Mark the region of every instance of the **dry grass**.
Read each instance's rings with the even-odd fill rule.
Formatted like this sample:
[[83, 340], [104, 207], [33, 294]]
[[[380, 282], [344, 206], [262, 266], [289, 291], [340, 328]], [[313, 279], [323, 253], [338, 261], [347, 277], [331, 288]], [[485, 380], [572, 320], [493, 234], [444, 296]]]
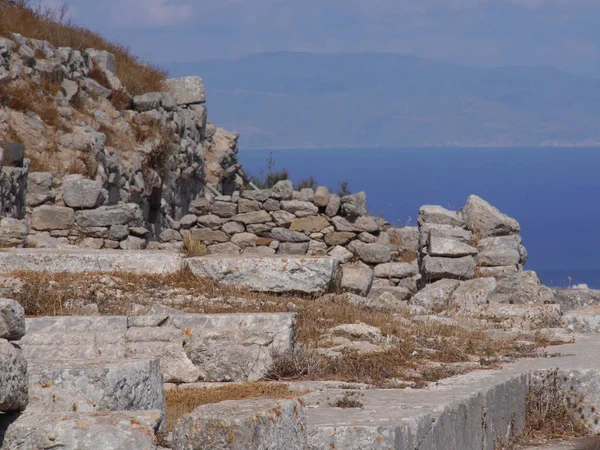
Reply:
[[330, 406], [335, 407], [346, 409], [349, 408], [363, 408], [363, 403], [359, 399], [363, 394], [353, 391], [345, 393], [343, 397], [338, 399], [334, 402], [330, 403]]
[[123, 111], [132, 107], [132, 97], [128, 94], [126, 90], [122, 89], [121, 90], [113, 91], [111, 98], [111, 103], [115, 109], [119, 111]]
[[200, 241], [192, 239], [192, 234], [190, 232], [185, 234], [184, 239], [184, 245], [183, 250], [184, 256], [188, 258], [193, 257], [199, 257], [207, 255], [208, 251], [206, 245]]
[[13, 6], [3, 5], [0, 9], [0, 36], [11, 38], [11, 33], [17, 33], [30, 38], [48, 41], [56, 47], [70, 47], [77, 50], [83, 51], [89, 48], [108, 51], [116, 56], [116, 74], [131, 95], [138, 95], [143, 93], [164, 90], [163, 83], [167, 74], [164, 70], [154, 65], [146, 63], [132, 53], [128, 47], [109, 41], [99, 34], [71, 23], [66, 8], [55, 9], [29, 6], [29, 0], [20, 0]]
[[146, 154], [142, 167], [142, 172], [147, 174], [147, 169], [152, 169], [162, 175], [168, 164], [169, 159], [174, 151], [174, 145], [173, 143], [174, 133], [171, 128], [159, 126], [156, 132], [157, 141], [150, 152]]
[[76, 174], [83, 175], [88, 178], [95, 178], [99, 165], [99, 164], [93, 155], [89, 151], [75, 158], [74, 157], [64, 171], [67, 174]]
[[56, 127], [63, 129], [63, 124], [58, 109], [52, 100], [48, 98], [53, 96], [57, 85], [49, 79], [43, 78], [44, 81], [39, 86], [29, 79], [21, 79], [7, 83], [5, 82], [0, 84], [0, 97], [2, 97], [2, 103], [9, 108], [22, 112], [32, 111], [39, 115], [46, 125]]
[[[417, 387], [464, 371], [492, 367], [503, 358], [520, 355], [515, 343], [491, 341], [482, 330], [469, 325], [448, 325], [432, 320], [424, 321], [412, 319], [408, 310], [384, 311], [372, 310], [349, 304], [345, 296], [332, 294], [319, 297], [265, 294], [218, 284], [211, 280], [196, 278], [187, 270], [175, 274], [146, 276], [122, 273], [108, 275], [98, 274], [52, 274], [24, 272], [12, 274], [24, 281], [24, 288], [14, 296], [23, 305], [29, 316], [77, 314], [78, 308], [71, 306], [96, 303], [102, 315], [130, 315], [137, 305], [146, 308], [155, 303], [162, 303], [192, 313], [268, 313], [298, 311], [297, 340], [299, 351], [294, 354], [275, 355], [276, 362], [268, 377], [273, 380], [335, 380], [389, 386], [392, 378], [414, 383]], [[339, 324], [363, 323], [380, 328], [383, 336], [380, 353], [360, 354], [351, 350], [342, 350], [337, 357], [324, 356], [318, 349], [329, 346], [323, 340], [329, 329]], [[421, 372], [421, 376], [414, 377], [415, 371]]]
[[171, 431], [179, 418], [184, 415], [192, 412], [198, 407], [202, 405], [217, 403], [227, 400], [240, 400], [264, 397], [271, 398], [294, 398], [299, 396], [299, 393], [292, 394], [286, 385], [282, 384], [263, 382], [251, 382], [253, 383], [235, 384], [215, 388], [181, 389], [172, 389], [166, 390], [166, 402], [167, 430]]

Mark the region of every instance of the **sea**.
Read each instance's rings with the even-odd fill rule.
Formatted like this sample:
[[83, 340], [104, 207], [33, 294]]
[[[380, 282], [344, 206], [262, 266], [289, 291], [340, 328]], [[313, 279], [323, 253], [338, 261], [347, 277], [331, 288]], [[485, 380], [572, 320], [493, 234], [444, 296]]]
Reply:
[[519, 221], [529, 258], [526, 269], [535, 271], [545, 284], [552, 287], [567, 287], [585, 283], [591, 288], [600, 289], [600, 148], [435, 148], [338, 148], [259, 150], [240, 150], [238, 157], [246, 172], [257, 176], [268, 171], [267, 159], [271, 156], [274, 163], [273, 170], [287, 169], [294, 183], [313, 175], [318, 182], [335, 192], [344, 179], [352, 192], [366, 191], [370, 214], [382, 216], [391, 223], [399, 226], [416, 225], [419, 207], [423, 205], [441, 205], [454, 211], [463, 207], [469, 194], [476, 194]]

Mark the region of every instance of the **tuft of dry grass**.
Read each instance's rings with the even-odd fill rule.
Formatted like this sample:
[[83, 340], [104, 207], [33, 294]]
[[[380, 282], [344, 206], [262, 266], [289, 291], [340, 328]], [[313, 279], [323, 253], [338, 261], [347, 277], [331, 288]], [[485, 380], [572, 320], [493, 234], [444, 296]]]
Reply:
[[111, 98], [111, 103], [115, 109], [119, 111], [123, 111], [132, 108], [132, 99], [125, 89], [119, 89], [121, 90], [113, 91]]
[[199, 388], [169, 389], [165, 391], [166, 403], [167, 431], [171, 431], [179, 418], [185, 414], [191, 413], [198, 407], [203, 405], [217, 403], [228, 400], [240, 400], [264, 397], [271, 398], [294, 398], [299, 396], [299, 393], [291, 394], [287, 385], [283, 384], [263, 382], [250, 382], [242, 384], [235, 384], [214, 388]]
[[192, 233], [186, 233], [184, 237], [184, 241], [183, 254], [188, 258], [195, 257], [199, 257], [207, 255], [208, 251], [206, 245], [200, 241], [192, 239]]
[[66, 174], [74, 174], [83, 175], [89, 178], [94, 178], [96, 175], [99, 165], [99, 164], [93, 155], [89, 151], [81, 155], [72, 159], [68, 166], [66, 166], [65, 171]]
[[345, 393], [342, 397], [338, 399], [334, 402], [330, 403], [330, 406], [335, 407], [346, 409], [351, 408], [362, 408], [364, 407], [363, 403], [359, 399], [360, 397], [365, 395], [355, 391], [351, 391]]
[[39, 115], [46, 125], [61, 128], [62, 124], [58, 109], [52, 100], [49, 101], [48, 96], [52, 96], [56, 86], [50, 79], [43, 78], [43, 83], [39, 86], [29, 79], [21, 79], [7, 83], [5, 82], [0, 84], [0, 96], [7, 107], [22, 112], [32, 111]]
[[98, 33], [74, 24], [69, 19], [68, 8], [64, 6], [57, 8], [41, 7], [31, 7], [28, 0], [21, 0], [12, 5], [4, 4], [0, 10], [0, 36], [12, 38], [11, 33], [17, 33], [30, 38], [47, 41], [56, 47], [68, 47], [81, 51], [91, 48], [99, 50], [105, 50], [115, 55], [116, 61], [116, 74], [131, 95], [137, 95], [145, 93], [164, 90], [163, 83], [167, 76], [167, 72], [155, 65], [147, 63], [134, 55], [128, 47], [109, 41]]

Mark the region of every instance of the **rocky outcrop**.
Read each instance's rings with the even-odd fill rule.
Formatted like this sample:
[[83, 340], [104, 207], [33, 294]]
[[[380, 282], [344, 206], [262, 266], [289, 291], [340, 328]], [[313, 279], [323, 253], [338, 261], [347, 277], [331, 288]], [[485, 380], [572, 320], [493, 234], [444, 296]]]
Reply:
[[13, 300], [0, 299], [0, 421], [3, 413], [24, 410], [28, 403], [27, 376], [27, 362], [20, 347], [14, 343], [25, 335], [25, 315], [22, 306]]

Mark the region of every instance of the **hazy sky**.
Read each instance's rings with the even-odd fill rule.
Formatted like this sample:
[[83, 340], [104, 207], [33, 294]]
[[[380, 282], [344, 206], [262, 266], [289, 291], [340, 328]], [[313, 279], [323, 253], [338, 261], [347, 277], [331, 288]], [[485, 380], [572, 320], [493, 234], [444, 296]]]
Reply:
[[[233, 58], [264, 51], [352, 52], [361, 51], [399, 52], [477, 67], [512, 65], [549, 65], [577, 73], [600, 77], [600, 0], [195, 0], [68, 0], [75, 22], [101, 32], [110, 38], [131, 46], [135, 52], [155, 62], [188, 61], [218, 58]], [[50, 4], [59, 0], [43, 0]]]

